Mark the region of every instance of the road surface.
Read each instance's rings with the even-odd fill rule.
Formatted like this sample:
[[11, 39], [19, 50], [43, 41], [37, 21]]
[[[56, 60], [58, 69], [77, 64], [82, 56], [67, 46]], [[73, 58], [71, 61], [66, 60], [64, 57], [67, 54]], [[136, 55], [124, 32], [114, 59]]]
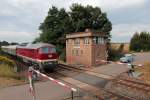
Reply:
[[[121, 65], [113, 63], [114, 64], [101, 65], [103, 66], [96, 67], [91, 69], [91, 71], [104, 74], [113, 76], [117, 76], [122, 73], [128, 70], [128, 66], [126, 65]], [[135, 54], [134, 59], [134, 64], [144, 64], [146, 62], [150, 62], [150, 52], [145, 52], [147, 53], [133, 53]]]
[[147, 52], [143, 53], [134, 53], [135, 55], [134, 63], [139, 64], [139, 63], [143, 64], [145, 62], [150, 62], [150, 52]]
[[[35, 100], [61, 100], [69, 97], [71, 92], [71, 91], [65, 88], [60, 86], [55, 83], [53, 83], [49, 81], [45, 82], [40, 82], [35, 84], [36, 93], [36, 97], [37, 99]], [[0, 100], [33, 100], [32, 97], [31, 93], [29, 91], [29, 85], [27, 84], [25, 85], [15, 86], [1, 89], [0, 92]]]

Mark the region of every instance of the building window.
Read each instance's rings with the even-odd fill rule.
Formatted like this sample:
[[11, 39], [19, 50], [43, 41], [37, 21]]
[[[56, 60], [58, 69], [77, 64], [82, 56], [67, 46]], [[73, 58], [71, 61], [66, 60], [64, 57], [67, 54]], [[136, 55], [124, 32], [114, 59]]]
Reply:
[[101, 37], [93, 37], [93, 43], [96, 44], [104, 44], [104, 39]]
[[74, 43], [77, 45], [81, 44], [80, 43], [80, 39], [75, 39]]
[[81, 50], [81, 56], [83, 54], [83, 50]]
[[66, 43], [69, 44], [69, 42], [70, 41], [66, 40]]
[[78, 56], [79, 54], [78, 50], [77, 49], [75, 55]]
[[98, 37], [98, 44], [104, 44], [104, 39], [102, 37]]
[[72, 51], [72, 55], [74, 55], [75, 54], [73, 49]]
[[72, 40], [71, 39], [67, 39], [69, 40], [66, 40], [67, 44], [71, 44]]
[[93, 37], [93, 42], [94, 44], [98, 44], [98, 37]]
[[84, 44], [90, 44], [89, 38], [84, 38]]
[[79, 50], [75, 49], [77, 50], [72, 50], [72, 55], [79, 56], [79, 52], [80, 54]]

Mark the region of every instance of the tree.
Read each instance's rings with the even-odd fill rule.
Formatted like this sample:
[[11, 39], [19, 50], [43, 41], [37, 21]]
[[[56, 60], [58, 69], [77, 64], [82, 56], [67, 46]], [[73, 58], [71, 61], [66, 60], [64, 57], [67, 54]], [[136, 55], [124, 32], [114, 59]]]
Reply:
[[138, 52], [142, 50], [143, 51], [149, 51], [150, 49], [150, 33], [148, 32], [142, 32], [139, 34], [140, 33], [135, 33], [131, 39], [130, 44], [130, 50], [134, 51], [138, 51]]
[[57, 46], [58, 49], [59, 47], [58, 51], [62, 52], [62, 51], [65, 46], [65, 36], [67, 33], [78, 32], [84, 31], [87, 28], [92, 29], [90, 30], [96, 31], [105, 32], [108, 39], [111, 37], [110, 32], [112, 28], [112, 24], [111, 23], [107, 17], [106, 13], [103, 13], [99, 7], [93, 7], [88, 5], [86, 6], [85, 7], [79, 4], [74, 4], [70, 7], [70, 11], [68, 13], [64, 8], [58, 9], [58, 8], [53, 6], [53, 7], [49, 9], [48, 14], [45, 19], [43, 23], [39, 26], [39, 30], [41, 31], [40, 36], [37, 38], [36, 38], [34, 42], [44, 42], [51, 43]]
[[19, 44], [15, 42], [11, 42], [10, 45], [17, 45]]
[[139, 43], [140, 41], [140, 46], [141, 50], [145, 51], [149, 51], [150, 49], [150, 33], [146, 32], [141, 32], [139, 38], [140, 36]]
[[130, 50], [137, 51], [141, 50], [138, 48], [140, 48], [139, 41], [139, 33], [135, 33], [131, 39], [130, 44]]
[[118, 49], [118, 51], [122, 53], [124, 48], [124, 43], [121, 43]]
[[94, 31], [105, 32], [108, 38], [110, 38], [110, 32], [112, 28], [112, 27], [111, 23], [107, 17], [106, 13], [103, 13], [99, 7], [93, 7], [88, 5], [85, 7], [81, 5], [77, 4], [73, 4], [70, 8], [71, 9], [70, 14], [70, 16], [72, 20], [71, 20], [73, 28], [74, 31], [76, 32], [83, 31], [87, 28], [89, 28], [93, 30]]
[[1, 43], [0, 41], [0, 46], [5, 46], [10, 44], [6, 41], [2, 41]]

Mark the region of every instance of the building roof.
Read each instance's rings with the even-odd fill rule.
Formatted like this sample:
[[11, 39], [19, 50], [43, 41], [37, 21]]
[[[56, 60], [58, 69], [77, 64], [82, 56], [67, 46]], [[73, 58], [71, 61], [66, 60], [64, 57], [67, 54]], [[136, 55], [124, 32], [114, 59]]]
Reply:
[[94, 32], [90, 31], [87, 31], [83, 32], [79, 32], [67, 34], [66, 35], [67, 40], [69, 38], [74, 38], [87, 37], [97, 36], [101, 36], [101, 37], [105, 36], [105, 33], [103, 32]]

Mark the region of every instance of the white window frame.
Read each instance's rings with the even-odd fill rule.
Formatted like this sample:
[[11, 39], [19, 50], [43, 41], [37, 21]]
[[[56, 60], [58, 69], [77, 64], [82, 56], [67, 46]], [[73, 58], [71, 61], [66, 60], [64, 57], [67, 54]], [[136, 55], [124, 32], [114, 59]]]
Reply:
[[90, 44], [90, 39], [87, 37], [85, 37], [84, 40], [84, 44]]
[[80, 39], [78, 38], [74, 40], [74, 44], [77, 45], [81, 44], [80, 43]]

